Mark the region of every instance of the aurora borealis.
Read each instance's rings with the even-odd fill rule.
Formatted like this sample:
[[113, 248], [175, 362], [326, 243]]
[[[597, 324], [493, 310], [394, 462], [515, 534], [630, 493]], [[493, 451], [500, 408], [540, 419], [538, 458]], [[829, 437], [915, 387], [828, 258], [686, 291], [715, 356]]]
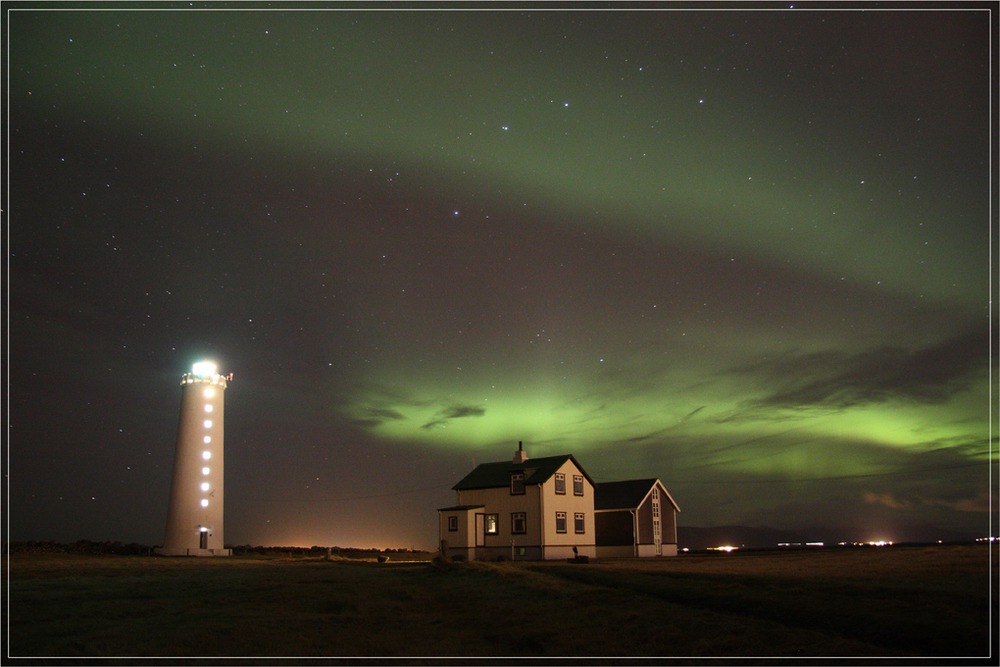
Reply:
[[521, 440], [531, 457], [572, 453], [596, 481], [659, 476], [681, 507], [680, 526], [741, 525], [840, 531], [845, 539], [895, 538], [918, 526], [986, 536], [996, 475], [992, 297], [995, 285], [991, 112], [991, 13], [987, 5], [866, 11], [801, 4], [709, 8], [460, 6], [156, 5], [156, 9], [7, 3], [8, 71], [9, 518], [12, 539], [108, 539], [158, 543], [165, 518], [182, 373], [204, 356], [236, 375], [226, 395], [226, 535], [231, 543], [408, 547], [436, 545], [435, 510], [454, 501], [450, 487], [478, 462], [507, 459]]

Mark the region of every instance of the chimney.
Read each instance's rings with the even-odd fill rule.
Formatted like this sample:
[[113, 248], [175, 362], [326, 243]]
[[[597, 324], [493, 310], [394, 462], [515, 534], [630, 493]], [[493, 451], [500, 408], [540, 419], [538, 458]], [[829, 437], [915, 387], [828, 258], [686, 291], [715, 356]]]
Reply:
[[525, 463], [528, 459], [527, 455], [523, 449], [523, 444], [520, 440], [518, 444], [518, 449], [515, 453], [513, 460], [513, 464], [521, 464]]

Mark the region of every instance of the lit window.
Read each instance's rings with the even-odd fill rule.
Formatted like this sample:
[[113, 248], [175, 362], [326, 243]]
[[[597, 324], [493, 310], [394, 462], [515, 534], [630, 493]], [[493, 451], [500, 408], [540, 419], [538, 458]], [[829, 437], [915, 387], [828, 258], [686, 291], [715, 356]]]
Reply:
[[201, 470], [202, 475], [206, 476], [210, 474], [210, 468], [208, 467], [203, 467]]
[[200, 486], [201, 491], [208, 491], [210, 487], [209, 483], [207, 482], [203, 482]]
[[521, 495], [525, 494], [524, 477], [524, 472], [516, 472], [511, 474], [510, 483], [511, 487], [509, 492], [513, 495]]
[[526, 513], [522, 512], [516, 512], [511, 514], [511, 530], [512, 534], [522, 534], [526, 533]]
[[556, 512], [556, 533], [567, 533], [567, 517], [566, 512]]
[[454, 532], [458, 530], [458, 516], [448, 516], [448, 529], [450, 532]]
[[208, 507], [209, 501], [206, 499], [202, 499], [200, 502], [201, 507], [205, 508]]
[[203, 437], [203, 441], [206, 445], [207, 444], [211, 443], [212, 439], [210, 436], [205, 436]]
[[211, 428], [213, 424], [212, 420], [205, 420], [202, 425], [206, 428]]
[[555, 494], [566, 494], [566, 482], [564, 473], [555, 473]]
[[212, 412], [214, 408], [211, 404], [206, 404], [204, 407], [204, 411], [208, 413]]
[[207, 460], [211, 459], [211, 452], [206, 450], [202, 452], [202, 456], [203, 460]]
[[497, 535], [499, 530], [498, 514], [485, 514], [484, 533], [487, 535]]
[[203, 396], [206, 398], [212, 398], [214, 395], [214, 389], [209, 387], [210, 388], [205, 388], [203, 392]]
[[584, 513], [574, 513], [575, 527], [575, 533], [580, 534], [585, 533], [585, 517]]
[[573, 475], [573, 481], [574, 495], [580, 496], [584, 495], [583, 476]]

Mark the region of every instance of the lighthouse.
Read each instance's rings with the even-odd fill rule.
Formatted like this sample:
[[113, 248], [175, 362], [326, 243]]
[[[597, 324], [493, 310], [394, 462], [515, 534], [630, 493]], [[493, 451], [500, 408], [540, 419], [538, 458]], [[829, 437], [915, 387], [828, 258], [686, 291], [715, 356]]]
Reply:
[[156, 552], [167, 556], [230, 556], [232, 550], [224, 548], [224, 450], [223, 446], [224, 394], [231, 376], [220, 375], [214, 362], [203, 361], [194, 364], [191, 372], [181, 377], [182, 395], [174, 464], [164, 543]]

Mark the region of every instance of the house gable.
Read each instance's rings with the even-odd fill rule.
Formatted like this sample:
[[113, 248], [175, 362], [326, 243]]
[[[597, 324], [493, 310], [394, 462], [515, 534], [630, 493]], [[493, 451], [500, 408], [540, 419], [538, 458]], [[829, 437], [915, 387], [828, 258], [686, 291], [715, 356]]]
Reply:
[[676, 514], [679, 508], [662, 483], [656, 478], [600, 483], [595, 490], [595, 521], [598, 533], [598, 552], [600, 556], [621, 557], [676, 555]]
[[662, 497], [667, 499], [672, 506], [674, 511], [679, 512], [679, 507], [660, 480], [655, 478], [641, 479], [598, 483], [595, 488], [595, 511], [634, 510], [642, 506], [652, 491], [654, 486], [658, 486]]

